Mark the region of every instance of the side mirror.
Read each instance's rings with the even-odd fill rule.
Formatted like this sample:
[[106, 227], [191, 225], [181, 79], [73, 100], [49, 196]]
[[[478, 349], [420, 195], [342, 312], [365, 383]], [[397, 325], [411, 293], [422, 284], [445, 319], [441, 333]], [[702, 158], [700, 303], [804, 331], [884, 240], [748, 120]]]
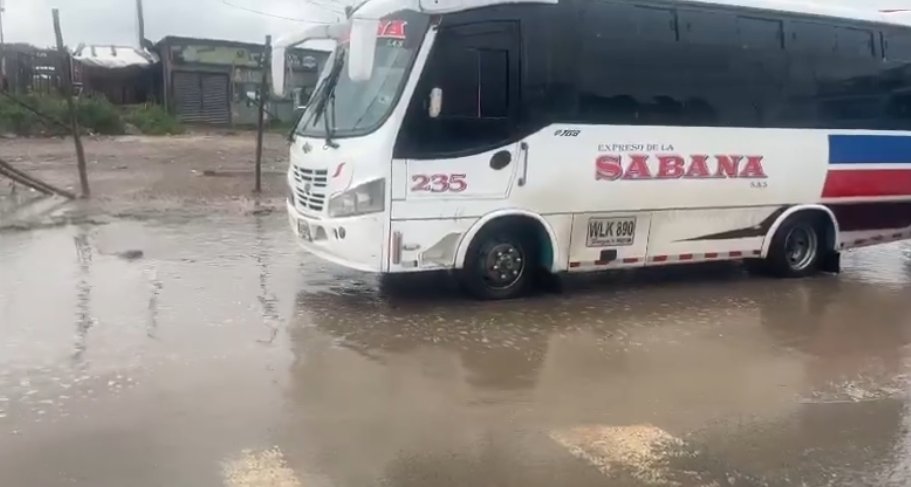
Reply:
[[284, 47], [274, 47], [272, 50], [271, 69], [272, 73], [272, 88], [275, 95], [279, 97], [283, 97], [285, 93], [285, 79], [286, 51]]
[[375, 20], [353, 18], [351, 22], [348, 57], [348, 77], [353, 81], [365, 81], [370, 79], [373, 71], [379, 22]]
[[430, 118], [435, 118], [439, 117], [442, 109], [443, 97], [443, 93], [442, 89], [438, 87], [434, 87], [430, 92], [430, 101], [429, 105], [428, 114]]

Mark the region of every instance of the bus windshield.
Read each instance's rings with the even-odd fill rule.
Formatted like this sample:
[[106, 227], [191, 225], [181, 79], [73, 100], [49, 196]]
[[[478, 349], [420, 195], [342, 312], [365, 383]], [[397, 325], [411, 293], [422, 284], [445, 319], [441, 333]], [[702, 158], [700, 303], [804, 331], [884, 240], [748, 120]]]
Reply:
[[361, 135], [374, 131], [386, 119], [398, 100], [411, 69], [429, 23], [429, 16], [412, 11], [401, 11], [380, 21], [372, 76], [364, 82], [351, 81], [347, 73], [348, 46], [343, 42], [338, 45], [307, 108], [296, 130], [299, 135], [331, 138]]

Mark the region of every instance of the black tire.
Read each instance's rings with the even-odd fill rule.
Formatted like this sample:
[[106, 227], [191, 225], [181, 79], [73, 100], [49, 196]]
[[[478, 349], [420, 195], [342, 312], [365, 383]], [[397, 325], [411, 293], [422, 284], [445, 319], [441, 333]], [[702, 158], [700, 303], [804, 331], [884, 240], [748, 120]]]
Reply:
[[787, 219], [778, 229], [772, 240], [768, 256], [765, 262], [767, 271], [775, 277], [786, 278], [797, 278], [809, 276], [818, 272], [825, 250], [826, 235], [823, 222], [818, 216], [811, 214], [798, 214]]
[[510, 232], [507, 227], [485, 231], [475, 237], [468, 250], [464, 266], [459, 275], [463, 288], [475, 298], [483, 300], [502, 300], [518, 298], [527, 294], [530, 290], [535, 279], [537, 257], [538, 251], [534, 240], [528, 232]]

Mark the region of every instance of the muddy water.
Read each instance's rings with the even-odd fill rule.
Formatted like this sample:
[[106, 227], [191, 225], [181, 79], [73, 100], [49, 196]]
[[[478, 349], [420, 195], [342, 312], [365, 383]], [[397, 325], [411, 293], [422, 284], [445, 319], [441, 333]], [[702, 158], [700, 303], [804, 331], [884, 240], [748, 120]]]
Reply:
[[899, 244], [851, 253], [842, 275], [790, 282], [751, 278], [735, 266], [699, 267], [571, 279], [565, 293], [506, 303], [477, 303], [460, 299], [444, 276], [382, 281], [319, 262], [294, 248], [281, 215], [257, 217], [174, 218], [0, 232], [0, 485], [112, 485], [403, 486], [522, 485], [908, 485], [911, 481], [911, 421], [908, 377], [911, 353], [911, 245]]

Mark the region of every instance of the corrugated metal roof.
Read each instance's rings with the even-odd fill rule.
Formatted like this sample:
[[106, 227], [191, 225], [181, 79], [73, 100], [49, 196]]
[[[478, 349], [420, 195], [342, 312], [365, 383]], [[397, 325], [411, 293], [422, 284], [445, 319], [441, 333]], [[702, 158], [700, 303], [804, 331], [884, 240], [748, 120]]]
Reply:
[[146, 66], [159, 62], [157, 56], [150, 52], [132, 47], [116, 46], [96, 46], [80, 45], [74, 53], [74, 59], [87, 66], [92, 66], [110, 69], [116, 69], [137, 66], [139, 67]]

